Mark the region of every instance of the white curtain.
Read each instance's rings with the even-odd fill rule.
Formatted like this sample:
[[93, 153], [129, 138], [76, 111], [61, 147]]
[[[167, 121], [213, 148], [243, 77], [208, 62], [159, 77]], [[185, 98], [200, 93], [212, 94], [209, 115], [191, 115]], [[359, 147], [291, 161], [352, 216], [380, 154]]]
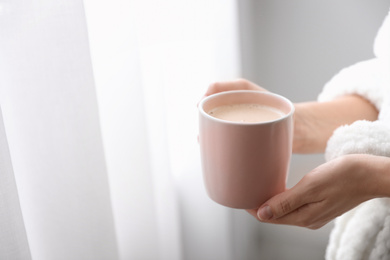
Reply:
[[237, 13], [235, 0], [111, 0], [0, 0], [0, 176], [0, 259], [72, 260], [101, 259], [233, 259], [231, 211], [210, 201], [203, 188], [197, 140], [197, 103], [211, 81], [237, 78], [240, 74]]

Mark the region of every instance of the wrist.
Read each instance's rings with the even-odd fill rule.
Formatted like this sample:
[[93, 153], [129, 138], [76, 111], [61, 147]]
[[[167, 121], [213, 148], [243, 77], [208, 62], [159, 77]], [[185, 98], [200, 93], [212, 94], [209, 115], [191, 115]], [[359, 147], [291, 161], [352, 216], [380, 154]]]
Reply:
[[321, 126], [324, 122], [320, 119], [325, 117], [323, 117], [321, 111], [317, 109], [318, 103], [316, 102], [307, 102], [295, 104], [294, 129], [294, 136], [293, 153], [320, 153], [324, 152], [328, 138], [329, 138], [333, 130], [326, 130], [327, 125], [325, 124]]
[[378, 156], [366, 154], [351, 154], [340, 157], [343, 165], [349, 169], [349, 183], [355, 183], [355, 189], [356, 193], [354, 196], [359, 198], [361, 202], [375, 198], [386, 197], [390, 197], [390, 158], [388, 157]]
[[295, 104], [294, 139], [293, 151], [297, 153], [321, 153], [325, 151], [328, 139], [332, 136], [334, 130], [340, 126], [350, 124], [358, 120], [364, 120], [373, 121], [377, 119], [378, 113], [375, 107], [366, 100], [356, 95], [352, 95], [350, 96], [346, 96], [327, 102], [308, 102]]
[[368, 178], [367, 183], [368, 187], [368, 191], [370, 191], [370, 198], [390, 197], [390, 159], [389, 157], [369, 155], [362, 155], [361, 158], [358, 158], [358, 166], [360, 169], [364, 169], [367, 173]]

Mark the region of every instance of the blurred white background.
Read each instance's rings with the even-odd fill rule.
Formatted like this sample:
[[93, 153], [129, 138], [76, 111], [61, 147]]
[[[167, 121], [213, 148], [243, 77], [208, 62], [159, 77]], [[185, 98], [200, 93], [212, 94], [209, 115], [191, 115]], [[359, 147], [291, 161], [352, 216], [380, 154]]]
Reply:
[[[270, 0], [168, 0], [164, 1], [152, 0], [0, 0], [0, 149], [0, 259], [79, 260], [152, 259], [182, 260], [323, 259], [331, 224], [315, 231], [295, 227], [260, 224], [244, 211], [229, 209], [212, 202], [207, 196], [203, 187], [197, 138], [197, 103], [211, 82], [244, 77], [295, 102], [315, 100], [325, 83], [340, 69], [357, 61], [371, 58], [373, 39], [390, 5], [389, 0], [328, 1], [310, 0], [292, 1]], [[324, 161], [322, 155], [293, 155], [288, 185], [292, 186], [306, 173]]]

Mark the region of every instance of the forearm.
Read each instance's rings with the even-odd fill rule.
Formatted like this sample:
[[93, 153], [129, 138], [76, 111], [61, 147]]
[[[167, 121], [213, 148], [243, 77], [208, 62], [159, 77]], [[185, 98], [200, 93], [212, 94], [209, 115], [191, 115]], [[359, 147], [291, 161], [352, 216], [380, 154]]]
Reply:
[[370, 103], [362, 97], [354, 95], [346, 96], [328, 102], [308, 102], [295, 104], [295, 115], [294, 142], [293, 151], [296, 153], [319, 153], [324, 152], [327, 142], [335, 129], [342, 125], [350, 124], [358, 120], [366, 120], [373, 121], [377, 119], [378, 115], [377, 109]]

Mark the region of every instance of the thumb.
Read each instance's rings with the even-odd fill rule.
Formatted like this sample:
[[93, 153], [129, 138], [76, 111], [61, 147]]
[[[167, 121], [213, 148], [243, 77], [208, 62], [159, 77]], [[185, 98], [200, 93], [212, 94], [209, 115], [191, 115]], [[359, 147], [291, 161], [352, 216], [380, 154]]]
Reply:
[[291, 189], [283, 192], [273, 197], [263, 204], [257, 211], [257, 215], [260, 221], [266, 221], [279, 218], [286, 215], [302, 206], [304, 204], [301, 198], [302, 198], [295, 189]]

